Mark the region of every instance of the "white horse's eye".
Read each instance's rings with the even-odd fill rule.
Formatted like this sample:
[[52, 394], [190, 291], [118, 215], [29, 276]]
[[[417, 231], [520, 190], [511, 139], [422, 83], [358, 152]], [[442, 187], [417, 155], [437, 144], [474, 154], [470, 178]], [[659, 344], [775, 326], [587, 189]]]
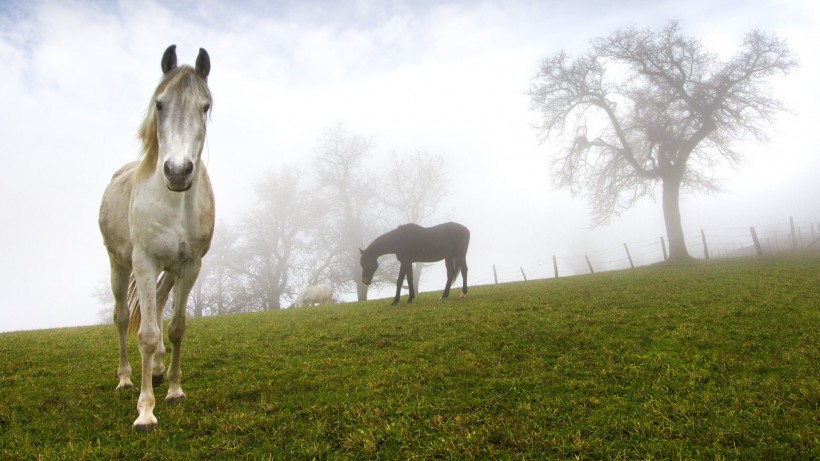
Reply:
[[204, 113], [207, 113], [210, 109], [210, 105], [211, 104], [208, 103], [204, 104], [202, 109]]
[[163, 107], [163, 103], [161, 101], [157, 100], [158, 101], [155, 101], [156, 110], [161, 111]]

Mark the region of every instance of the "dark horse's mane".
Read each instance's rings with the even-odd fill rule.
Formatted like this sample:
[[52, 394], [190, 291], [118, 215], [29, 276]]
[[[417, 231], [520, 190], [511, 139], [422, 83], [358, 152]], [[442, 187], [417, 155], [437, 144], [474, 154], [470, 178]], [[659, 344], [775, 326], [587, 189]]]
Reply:
[[395, 230], [390, 231], [385, 234], [393, 234], [403, 229], [414, 228], [423, 228], [423, 227], [417, 224], [413, 223], [407, 223], [399, 225], [394, 229]]
[[364, 252], [373, 251], [378, 251], [386, 245], [391, 245], [395, 243], [396, 239], [400, 239], [402, 236], [402, 231], [406, 229], [425, 229], [421, 226], [414, 223], [407, 223], [399, 225], [394, 229], [387, 232], [377, 237], [365, 248]]

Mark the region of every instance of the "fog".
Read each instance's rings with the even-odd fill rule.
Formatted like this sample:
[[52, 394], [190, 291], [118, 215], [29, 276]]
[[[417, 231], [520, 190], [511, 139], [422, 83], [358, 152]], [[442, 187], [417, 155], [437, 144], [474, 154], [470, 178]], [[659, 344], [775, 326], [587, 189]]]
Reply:
[[[605, 259], [628, 243], [646, 264], [661, 250], [649, 248], [665, 234], [661, 204], [648, 198], [603, 226], [592, 228], [587, 200], [550, 187], [549, 161], [560, 145], [539, 142], [532, 126], [537, 120], [525, 94], [541, 60], [563, 49], [572, 54], [584, 51], [593, 37], [604, 36], [623, 26], [659, 27], [677, 18], [685, 34], [700, 40], [707, 49], [728, 57], [737, 50], [746, 32], [756, 28], [788, 40], [800, 64], [790, 75], [771, 79], [775, 95], [790, 108], [771, 128], [769, 144], [742, 144], [745, 160], [738, 170], [718, 165], [714, 175], [724, 180], [722, 194], [682, 196], [681, 204], [684, 232], [747, 233], [749, 226], [772, 228], [787, 226], [790, 216], [801, 224], [820, 222], [820, 165], [815, 132], [820, 116], [820, 70], [816, 45], [820, 38], [820, 7], [816, 1], [554, 2], [535, 1], [423, 2], [360, 1], [346, 6], [331, 2], [184, 2], [179, 7], [152, 1], [9, 1], [0, 4], [0, 156], [4, 172], [0, 185], [0, 288], [0, 331], [97, 324], [102, 306], [93, 293], [108, 281], [108, 260], [96, 222], [101, 195], [116, 168], [137, 157], [136, 132], [160, 77], [160, 58], [167, 45], [176, 44], [180, 63], [192, 64], [200, 47], [208, 50], [212, 65], [209, 83], [214, 99], [204, 158], [214, 186], [218, 220], [233, 224], [254, 204], [253, 186], [265, 172], [291, 166], [306, 169], [317, 150], [319, 136], [326, 127], [340, 121], [352, 132], [373, 137], [372, 165], [379, 165], [392, 150], [402, 155], [420, 151], [443, 156], [449, 183], [439, 216], [466, 224], [473, 234], [467, 258], [472, 284], [494, 283], [493, 264], [501, 281], [519, 280], [522, 267], [530, 278], [552, 276], [553, 255], [569, 266], [590, 253]], [[422, 278], [422, 291], [442, 289], [444, 279], [442, 263]], [[568, 276], [585, 268], [562, 268]]]

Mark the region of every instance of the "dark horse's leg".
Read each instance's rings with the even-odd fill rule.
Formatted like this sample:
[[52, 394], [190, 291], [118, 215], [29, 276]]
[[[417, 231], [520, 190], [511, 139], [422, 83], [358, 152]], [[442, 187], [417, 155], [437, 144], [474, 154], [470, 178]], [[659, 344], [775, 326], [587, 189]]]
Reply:
[[461, 297], [465, 297], [467, 293], [467, 278], [468, 268], [466, 262], [466, 255], [461, 255], [456, 257], [456, 267], [460, 270], [462, 277], [463, 285]]
[[407, 302], [408, 304], [412, 302], [415, 297], [415, 291], [413, 283], [414, 282], [413, 269], [413, 262], [407, 263], [407, 268], [406, 273], [409, 290], [409, 296]]
[[445, 299], [448, 298], [450, 289], [455, 277], [455, 272], [454, 259], [449, 257], [445, 258], [445, 264], [447, 272], [447, 280], [441, 299]]
[[396, 294], [394, 300], [390, 305], [398, 305], [400, 298], [401, 288], [407, 271], [406, 264], [402, 262], [400, 265], [399, 275], [397, 281], [397, 287]]

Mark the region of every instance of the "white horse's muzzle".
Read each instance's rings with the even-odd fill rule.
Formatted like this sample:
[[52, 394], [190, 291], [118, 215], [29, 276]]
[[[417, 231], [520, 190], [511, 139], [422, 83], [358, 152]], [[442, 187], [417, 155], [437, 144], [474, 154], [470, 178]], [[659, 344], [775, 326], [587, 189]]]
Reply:
[[167, 160], [163, 167], [163, 171], [167, 186], [169, 190], [180, 192], [189, 190], [192, 184], [194, 168], [194, 163], [188, 160], [179, 165]]

